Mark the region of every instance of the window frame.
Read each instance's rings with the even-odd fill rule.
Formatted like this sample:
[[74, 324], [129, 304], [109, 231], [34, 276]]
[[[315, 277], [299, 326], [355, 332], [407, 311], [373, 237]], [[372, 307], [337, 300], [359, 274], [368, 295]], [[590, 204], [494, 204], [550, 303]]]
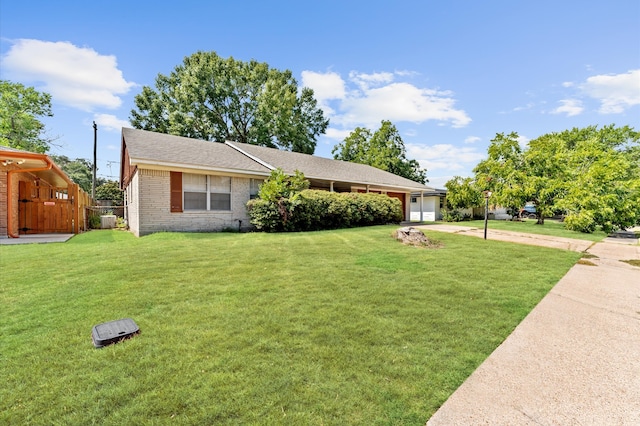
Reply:
[[[181, 193], [182, 197], [182, 211], [187, 212], [202, 212], [206, 211], [217, 212], [232, 212], [233, 200], [232, 181], [232, 177], [223, 175], [209, 175], [193, 173], [183, 173]], [[205, 190], [185, 190], [185, 186], [184, 181], [187, 180], [189, 175], [205, 177]], [[205, 195], [205, 208], [190, 208], [185, 197], [185, 193], [201, 193]], [[216, 209], [212, 208], [212, 194], [223, 194], [228, 195], [229, 199], [228, 203], [229, 209]], [[223, 185], [218, 185], [214, 189], [213, 184], [213, 178], [218, 178], [223, 179]], [[226, 186], [225, 180], [228, 180], [228, 192], [220, 191], [221, 186]]]

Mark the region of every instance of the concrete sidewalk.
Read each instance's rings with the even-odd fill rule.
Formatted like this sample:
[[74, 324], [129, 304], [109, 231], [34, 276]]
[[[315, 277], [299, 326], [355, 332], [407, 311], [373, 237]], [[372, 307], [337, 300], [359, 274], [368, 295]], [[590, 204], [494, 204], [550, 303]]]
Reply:
[[27, 234], [19, 236], [21, 237], [17, 238], [0, 238], [0, 245], [11, 245], [24, 244], [45, 243], [66, 242], [75, 235], [73, 234]]
[[[585, 251], [597, 257], [586, 259], [594, 265], [576, 264], [521, 323], [514, 331], [460, 387], [427, 422], [428, 426], [449, 425], [640, 425], [640, 269], [619, 260], [640, 259], [638, 240], [608, 238], [581, 250], [583, 243], [557, 240], [574, 251]], [[547, 238], [523, 237], [515, 233], [490, 231], [488, 238], [554, 247], [544, 242]], [[477, 232], [460, 229], [456, 232], [473, 236]], [[442, 230], [434, 228], [448, 225], [418, 226], [423, 229]]]

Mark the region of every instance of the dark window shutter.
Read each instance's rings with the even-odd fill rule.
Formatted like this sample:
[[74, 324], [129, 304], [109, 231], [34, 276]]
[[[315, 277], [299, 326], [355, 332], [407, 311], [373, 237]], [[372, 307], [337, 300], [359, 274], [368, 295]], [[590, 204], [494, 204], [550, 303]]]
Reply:
[[182, 172], [170, 172], [170, 201], [171, 205], [170, 212], [183, 212], [182, 197]]

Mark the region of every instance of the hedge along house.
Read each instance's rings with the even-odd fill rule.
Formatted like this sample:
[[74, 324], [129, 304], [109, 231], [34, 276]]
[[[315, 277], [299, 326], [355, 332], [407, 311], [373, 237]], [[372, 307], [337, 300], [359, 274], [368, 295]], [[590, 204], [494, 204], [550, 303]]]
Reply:
[[89, 196], [76, 184], [45, 154], [24, 151], [0, 145], [0, 238], [12, 237], [17, 239], [22, 234], [77, 233], [86, 230], [85, 208], [90, 202]]
[[260, 184], [278, 167], [291, 176], [298, 170], [310, 181], [310, 188], [339, 192], [375, 192], [398, 198], [402, 203], [405, 219], [410, 220], [410, 193], [433, 194], [435, 189], [367, 165], [352, 163], [236, 142], [217, 143], [135, 129], [122, 128], [121, 170], [120, 184], [125, 193], [125, 215], [130, 231], [139, 236], [161, 231], [177, 231], [200, 232], [251, 228], [245, 204], [257, 195]]

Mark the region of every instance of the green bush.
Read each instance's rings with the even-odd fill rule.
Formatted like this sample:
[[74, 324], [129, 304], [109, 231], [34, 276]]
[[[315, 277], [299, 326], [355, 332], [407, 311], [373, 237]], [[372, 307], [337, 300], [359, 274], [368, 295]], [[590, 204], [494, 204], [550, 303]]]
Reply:
[[257, 229], [270, 232], [289, 231], [307, 231], [375, 225], [390, 223], [399, 223], [403, 218], [401, 201], [383, 194], [338, 193], [316, 190], [304, 190], [287, 199], [283, 197], [277, 201], [268, 201], [260, 199], [251, 200], [247, 205], [251, 222]]
[[463, 220], [464, 216], [457, 210], [449, 210], [443, 209], [442, 212], [442, 217], [443, 221], [448, 222], [459, 222]]
[[101, 219], [100, 215], [94, 212], [90, 212], [88, 218], [89, 229], [100, 229], [101, 227]]
[[591, 233], [595, 231], [596, 227], [596, 222], [593, 215], [590, 211], [585, 210], [580, 212], [568, 214], [564, 219], [565, 227], [569, 230], [587, 233]]

